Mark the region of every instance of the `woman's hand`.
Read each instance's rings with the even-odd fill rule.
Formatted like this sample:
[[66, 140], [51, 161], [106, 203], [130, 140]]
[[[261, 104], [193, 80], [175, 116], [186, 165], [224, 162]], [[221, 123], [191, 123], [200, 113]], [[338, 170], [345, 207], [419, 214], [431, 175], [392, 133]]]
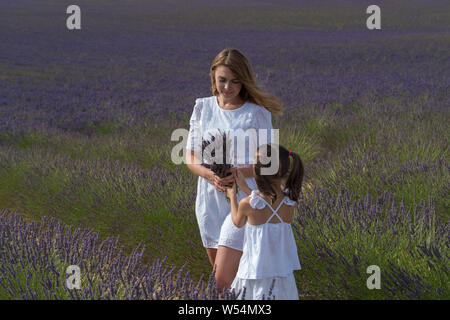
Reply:
[[234, 182], [234, 176], [233, 174], [234, 168], [233, 168], [226, 171], [231, 173], [230, 175], [224, 178], [220, 178], [220, 177], [216, 175], [211, 171], [209, 176], [208, 177], [209, 182], [214, 185], [219, 192], [225, 192], [227, 188], [230, 188]]

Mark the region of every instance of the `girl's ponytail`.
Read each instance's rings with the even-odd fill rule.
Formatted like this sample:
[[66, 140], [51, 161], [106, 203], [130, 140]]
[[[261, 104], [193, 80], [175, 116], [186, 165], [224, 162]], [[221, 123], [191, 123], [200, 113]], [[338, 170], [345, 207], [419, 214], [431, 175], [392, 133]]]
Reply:
[[299, 156], [294, 152], [290, 150], [289, 152], [289, 156], [292, 160], [292, 166], [289, 172], [285, 187], [289, 189], [289, 198], [294, 201], [298, 201], [301, 190], [304, 172], [303, 164]]

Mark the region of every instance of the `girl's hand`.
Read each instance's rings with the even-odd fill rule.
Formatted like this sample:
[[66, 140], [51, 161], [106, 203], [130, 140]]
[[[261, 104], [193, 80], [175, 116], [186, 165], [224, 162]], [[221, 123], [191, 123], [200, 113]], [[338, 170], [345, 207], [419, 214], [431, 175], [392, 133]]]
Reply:
[[231, 200], [231, 198], [235, 197], [236, 195], [236, 185], [237, 184], [233, 183], [232, 187], [226, 189], [226, 193], [227, 197]]

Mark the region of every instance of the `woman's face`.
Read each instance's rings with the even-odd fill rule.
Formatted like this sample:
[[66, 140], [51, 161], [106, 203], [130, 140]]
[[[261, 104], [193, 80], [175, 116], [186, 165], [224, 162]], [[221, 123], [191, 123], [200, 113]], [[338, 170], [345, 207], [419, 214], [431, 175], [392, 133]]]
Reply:
[[242, 88], [242, 84], [231, 71], [228, 67], [224, 66], [218, 66], [215, 71], [215, 80], [217, 89], [220, 95], [222, 95], [225, 100], [232, 100], [238, 96]]

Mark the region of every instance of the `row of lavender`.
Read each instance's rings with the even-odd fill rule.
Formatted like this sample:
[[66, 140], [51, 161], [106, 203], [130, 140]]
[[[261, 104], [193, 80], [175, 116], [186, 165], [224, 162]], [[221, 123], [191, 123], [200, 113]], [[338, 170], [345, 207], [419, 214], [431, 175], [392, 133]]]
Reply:
[[[414, 212], [406, 211], [402, 205], [398, 206], [392, 196], [387, 193], [375, 199], [368, 197], [358, 198], [342, 189], [336, 198], [324, 189], [315, 189], [311, 197], [299, 199], [298, 210], [303, 213], [297, 216], [294, 225], [303, 270], [297, 276], [299, 292], [302, 297], [318, 297], [333, 299], [443, 299], [449, 298], [448, 274], [449, 228], [436, 220], [433, 201], [421, 204]], [[207, 282], [201, 280], [195, 285], [188, 272], [157, 260], [149, 267], [141, 263], [144, 248], [138, 247], [127, 257], [119, 248], [119, 237], [108, 238], [100, 242], [98, 234], [88, 229], [73, 229], [53, 218], [43, 218], [41, 223], [27, 222], [18, 214], [3, 210], [0, 214], [0, 244], [2, 249], [0, 257], [0, 298], [8, 299], [219, 299], [212, 274]], [[66, 282], [68, 275], [64, 272], [69, 265], [78, 265], [81, 269], [82, 289], [67, 289]], [[381, 290], [368, 289], [366, 268], [376, 264], [381, 270]], [[235, 299], [233, 292], [226, 292], [222, 298]]]
[[[129, 255], [124, 254], [120, 246], [119, 237], [111, 237], [100, 241], [98, 234], [88, 229], [72, 228], [53, 218], [43, 217], [41, 223], [25, 221], [21, 215], [5, 210], [0, 210], [0, 217], [0, 295], [0, 299], [146, 299], [218, 299], [219, 295], [212, 272], [208, 281], [201, 280], [195, 283], [184, 269], [169, 265], [163, 260], [156, 259], [151, 266], [143, 265], [141, 260], [145, 247], [138, 247]], [[72, 272], [67, 272], [69, 266], [79, 266], [81, 283], [79, 288], [73, 287]], [[227, 291], [220, 295], [221, 299], [236, 299], [234, 292]]]
[[[369, 202], [375, 207], [387, 197], [404, 198], [403, 207], [413, 208], [430, 195], [437, 198], [429, 208], [431, 227], [428, 231], [416, 219], [409, 229], [428, 232], [418, 240], [414, 232], [397, 232], [405, 228], [391, 224], [389, 219], [378, 219], [379, 226], [372, 226], [380, 232], [374, 237], [362, 236], [360, 225], [367, 217], [359, 215], [349, 221], [347, 216], [336, 215], [340, 223], [332, 223], [337, 228], [328, 232], [339, 236], [335, 238], [314, 227], [325, 225], [323, 220], [310, 221], [308, 227], [298, 234], [299, 258], [315, 262], [306, 264], [300, 274], [299, 288], [302, 295], [314, 298], [385, 297], [417, 298], [436, 297], [441, 298], [446, 296], [446, 273], [448, 242], [435, 247], [443, 258], [434, 268], [434, 260], [420, 262], [414, 255], [416, 248], [425, 248], [435, 236], [435, 226], [447, 230], [446, 197], [450, 172], [443, 139], [445, 129], [424, 106], [423, 110], [403, 111], [401, 120], [408, 125], [402, 129], [399, 121], [382, 111], [377, 121], [369, 121], [373, 114], [346, 117], [317, 112], [304, 128], [282, 127], [282, 140], [297, 147], [307, 160], [307, 170], [315, 185], [326, 186], [334, 196], [340, 192], [339, 187], [344, 186], [348, 190], [369, 190], [372, 197]], [[23, 148], [8, 146], [1, 147], [0, 160], [0, 172], [4, 178], [0, 190], [8, 192], [6, 198], [32, 206], [36, 216], [43, 214], [57, 216], [67, 222], [91, 226], [108, 234], [121, 234], [128, 243], [144, 241], [153, 255], [168, 254], [171, 261], [188, 261], [193, 272], [204, 271], [207, 265], [202, 254], [194, 213], [195, 185], [183, 166], [178, 166], [171, 170], [158, 166], [145, 170], [140, 164], [148, 154], [141, 146], [150, 144], [156, 138], [148, 134], [147, 140], [129, 133], [125, 136], [115, 135], [87, 139], [68, 135], [45, 136]], [[416, 274], [421, 287], [431, 286], [437, 295], [422, 292], [403, 294], [394, 290], [397, 285], [391, 284], [390, 288], [395, 294], [367, 290], [364, 286], [367, 276], [363, 268], [373, 264], [380, 265], [383, 275], [388, 274], [391, 280], [401, 284], [403, 277], [413, 280]], [[321, 143], [340, 142], [349, 147], [333, 146], [336, 151], [324, 159], [316, 159], [312, 154], [324, 147]], [[333, 252], [340, 262], [335, 264], [317, 255], [320, 250], [308, 248], [319, 243], [323, 252]], [[331, 205], [316, 212], [315, 218], [329, 216], [342, 212]], [[125, 163], [111, 160], [125, 153], [124, 147], [138, 160]], [[169, 163], [170, 147], [157, 145], [165, 156], [158, 162]], [[347, 258], [364, 251], [364, 263]], [[355, 268], [354, 277], [347, 278], [346, 267]], [[302, 217], [309, 208], [298, 207], [298, 214]], [[443, 216], [440, 222], [434, 215], [438, 207]], [[402, 244], [390, 247], [396, 236]], [[399, 207], [398, 215], [412, 211]], [[346, 133], [350, 136], [342, 140], [335, 137]], [[340, 225], [355, 232], [341, 232]], [[85, 149], [85, 154], [77, 156], [76, 151]], [[337, 280], [329, 281], [330, 275], [336, 274]], [[404, 273], [394, 272], [395, 268], [403, 268]], [[333, 196], [323, 200], [333, 203]], [[303, 233], [307, 231], [311, 232], [305, 240]], [[342, 253], [336, 245], [346, 248]], [[356, 248], [349, 247], [347, 243], [354, 243]], [[340, 122], [344, 122], [344, 126], [333, 126]], [[323, 292], [331, 285], [333, 290]], [[348, 203], [360, 201], [355, 198]], [[375, 106], [374, 113], [380, 109]]]
[[[333, 195], [327, 189], [315, 188], [314, 195], [306, 199], [301, 199], [298, 208], [300, 213], [294, 225], [298, 239], [297, 243], [302, 263], [302, 270], [299, 274], [299, 284], [306, 284], [306, 294], [334, 299], [448, 299], [450, 295], [448, 278], [449, 258], [449, 226], [436, 219], [434, 199], [422, 202], [412, 210], [406, 210], [403, 201], [397, 202], [394, 196], [387, 192], [376, 197], [362, 196], [340, 189], [337, 195]], [[380, 289], [369, 289], [367, 281], [372, 273], [367, 271], [369, 266], [377, 266], [380, 271]]]

